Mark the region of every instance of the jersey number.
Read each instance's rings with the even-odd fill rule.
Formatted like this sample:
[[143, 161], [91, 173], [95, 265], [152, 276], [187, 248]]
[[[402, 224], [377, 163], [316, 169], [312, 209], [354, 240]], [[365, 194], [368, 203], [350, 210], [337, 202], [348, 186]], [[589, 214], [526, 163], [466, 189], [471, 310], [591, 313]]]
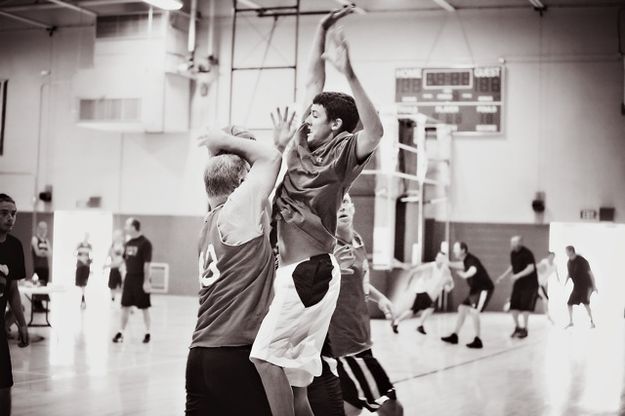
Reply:
[[207, 287], [211, 285], [220, 278], [220, 272], [217, 266], [217, 258], [213, 244], [209, 244], [206, 250], [200, 253], [199, 262], [199, 280], [202, 287]]

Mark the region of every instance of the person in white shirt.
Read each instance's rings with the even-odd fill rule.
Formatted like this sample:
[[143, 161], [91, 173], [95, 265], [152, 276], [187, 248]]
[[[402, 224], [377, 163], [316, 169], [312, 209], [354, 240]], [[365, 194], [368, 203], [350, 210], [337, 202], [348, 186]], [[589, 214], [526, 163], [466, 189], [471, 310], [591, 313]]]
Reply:
[[538, 293], [543, 303], [544, 309], [548, 319], [553, 323], [553, 320], [549, 312], [549, 308], [548, 284], [550, 278], [554, 273], [559, 283], [560, 280], [555, 262], [554, 264], [555, 253], [550, 251], [547, 257], [541, 260], [537, 265], [539, 289]]

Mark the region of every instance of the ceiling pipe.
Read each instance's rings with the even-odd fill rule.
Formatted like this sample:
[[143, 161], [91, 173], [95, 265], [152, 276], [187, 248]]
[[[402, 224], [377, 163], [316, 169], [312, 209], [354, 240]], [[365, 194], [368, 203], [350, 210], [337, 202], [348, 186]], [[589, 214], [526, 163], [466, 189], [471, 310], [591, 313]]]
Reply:
[[50, 31], [54, 29], [54, 27], [50, 25], [31, 19], [20, 16], [0, 10], [0, 15], [13, 20], [19, 21], [23, 23], [29, 24], [29, 25], [45, 29]]
[[61, 0], [48, 0], [49, 2], [78, 12], [89, 16], [95, 18], [97, 17], [97, 13], [93, 11], [84, 8], [68, 2]]

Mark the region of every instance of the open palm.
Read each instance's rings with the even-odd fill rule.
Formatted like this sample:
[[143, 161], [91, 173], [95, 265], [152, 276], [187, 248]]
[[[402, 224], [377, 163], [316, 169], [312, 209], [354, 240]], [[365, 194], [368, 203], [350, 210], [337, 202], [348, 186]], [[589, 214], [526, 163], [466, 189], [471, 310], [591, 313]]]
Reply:
[[338, 71], [344, 74], [347, 74], [351, 67], [349, 56], [348, 46], [341, 28], [335, 28], [328, 33], [333, 46], [332, 50], [323, 54], [322, 58], [333, 65]]

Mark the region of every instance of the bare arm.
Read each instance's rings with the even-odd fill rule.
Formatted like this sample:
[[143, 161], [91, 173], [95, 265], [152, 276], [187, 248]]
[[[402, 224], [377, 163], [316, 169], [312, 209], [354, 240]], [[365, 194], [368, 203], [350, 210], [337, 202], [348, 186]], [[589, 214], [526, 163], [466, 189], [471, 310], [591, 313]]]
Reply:
[[472, 277], [477, 273], [477, 269], [475, 266], [471, 266], [466, 272], [463, 271], [459, 271], [457, 272], [458, 276], [464, 279], [468, 279]]
[[596, 284], [596, 280], [595, 279], [594, 274], [590, 269], [588, 272], [590, 279], [591, 277], [592, 287], [593, 291], [598, 292]]
[[383, 294], [379, 290], [369, 283], [369, 298], [378, 304], [379, 309], [384, 313], [387, 319], [394, 319], [395, 316], [392, 302]]
[[42, 250], [39, 249], [38, 245], [38, 241], [37, 237], [33, 236], [31, 240], [31, 246], [37, 256], [41, 257], [46, 256], [48, 255], [46, 251]]
[[322, 91], [325, 84], [325, 61], [321, 58], [325, 51], [326, 39], [327, 32], [337, 21], [353, 12], [353, 7], [344, 7], [346, 8], [337, 9], [331, 12], [322, 19], [317, 27], [311, 49], [311, 54], [309, 58], [305, 88], [305, 94], [303, 104], [304, 108], [301, 108], [299, 113], [303, 115], [306, 108], [312, 101], [314, 97]]
[[331, 62], [347, 79], [354, 97], [360, 120], [363, 126], [363, 130], [359, 133], [356, 148], [356, 153], [358, 160], [362, 161], [372, 153], [378, 145], [384, 133], [382, 123], [376, 110], [361, 84], [353, 69], [350, 59], [347, 43], [341, 31], [336, 29], [331, 32], [333, 42], [335, 45], [333, 56], [327, 53], [322, 54], [322, 58]]
[[524, 269], [520, 272], [512, 275], [511, 278], [514, 281], [526, 276], [527, 276], [532, 273], [535, 269], [534, 265], [532, 264], [528, 264], [525, 269]]
[[16, 280], [7, 279], [7, 284], [8, 300], [10, 307], [14, 314], [20, 331], [21, 342], [20, 346], [23, 347], [29, 345], [29, 339], [27, 327], [24, 315], [23, 313], [21, 300]]
[[457, 270], [463, 270], [464, 268], [464, 263], [461, 261], [450, 261], [448, 265], [449, 265], [450, 269]]
[[497, 279], [495, 283], [497, 284], [507, 277], [509, 275], [512, 273], [512, 266], [509, 266]]

